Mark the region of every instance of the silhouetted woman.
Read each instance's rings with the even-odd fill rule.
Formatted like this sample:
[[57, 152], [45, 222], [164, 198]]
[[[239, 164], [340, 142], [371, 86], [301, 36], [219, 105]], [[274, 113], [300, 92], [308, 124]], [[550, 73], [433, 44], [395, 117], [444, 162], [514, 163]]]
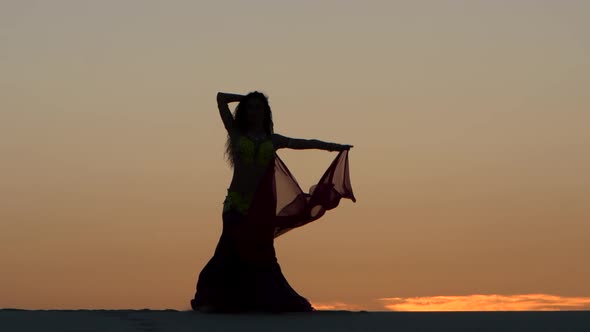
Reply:
[[[223, 205], [223, 230], [213, 256], [200, 273], [194, 298], [190, 301], [193, 310], [205, 312], [243, 312], [252, 311], [275, 312], [303, 312], [315, 310], [308, 300], [298, 294], [286, 280], [277, 261], [274, 248], [274, 238], [294, 228], [299, 227], [321, 217], [325, 211], [337, 206], [341, 197], [348, 198], [354, 201], [348, 173], [348, 151], [352, 146], [326, 142], [314, 139], [296, 139], [274, 133], [271, 110], [266, 95], [255, 91], [244, 96], [219, 92], [217, 96], [218, 109], [227, 132], [226, 152], [230, 163], [233, 167], [233, 177]], [[309, 193], [303, 192], [290, 172], [274, 151], [282, 148], [301, 149], [319, 149], [340, 152], [317, 185], [312, 186]], [[240, 101], [233, 117], [227, 103]]]

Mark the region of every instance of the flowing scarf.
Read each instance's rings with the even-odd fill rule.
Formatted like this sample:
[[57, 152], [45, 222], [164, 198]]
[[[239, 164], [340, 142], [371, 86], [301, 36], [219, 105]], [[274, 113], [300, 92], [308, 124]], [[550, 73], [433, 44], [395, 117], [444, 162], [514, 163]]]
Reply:
[[322, 217], [327, 210], [331, 210], [338, 206], [341, 199], [346, 198], [356, 202], [356, 198], [353, 193], [350, 179], [348, 154], [350, 150], [342, 150], [336, 157], [320, 179], [318, 183], [312, 186], [307, 194], [303, 191], [295, 178], [281, 159], [276, 153], [270, 162], [254, 194], [245, 222], [256, 229], [265, 229], [261, 234], [267, 234], [272, 233], [272, 239], [282, 235], [291, 230], [309, 223]]

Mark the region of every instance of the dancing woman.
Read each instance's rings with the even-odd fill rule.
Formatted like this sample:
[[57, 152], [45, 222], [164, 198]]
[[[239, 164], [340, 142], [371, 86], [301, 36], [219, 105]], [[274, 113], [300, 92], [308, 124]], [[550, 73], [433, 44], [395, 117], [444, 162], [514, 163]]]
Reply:
[[[325, 211], [336, 207], [342, 197], [356, 201], [351, 189], [348, 166], [348, 151], [353, 146], [326, 142], [314, 139], [301, 139], [287, 137], [273, 132], [272, 114], [266, 95], [255, 91], [244, 96], [219, 92], [217, 96], [218, 109], [227, 132], [226, 153], [233, 170], [233, 177], [223, 204], [223, 230], [213, 256], [199, 274], [195, 295], [191, 302], [192, 310], [204, 312], [244, 312], [253, 311], [272, 312], [311, 311], [315, 310], [308, 300], [298, 294], [289, 284], [282, 273], [275, 254], [274, 239], [288, 231], [306, 224], [321, 217]], [[312, 186], [309, 193], [303, 192], [286, 166], [275, 152], [280, 148], [301, 149], [318, 149], [340, 152], [317, 185]], [[231, 102], [239, 102], [233, 116], [227, 104]]]

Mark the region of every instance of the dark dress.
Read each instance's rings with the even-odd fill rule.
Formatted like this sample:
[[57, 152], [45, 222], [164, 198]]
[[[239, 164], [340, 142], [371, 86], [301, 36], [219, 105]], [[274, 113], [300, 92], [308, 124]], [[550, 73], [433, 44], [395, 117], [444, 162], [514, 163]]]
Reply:
[[191, 307], [196, 311], [205, 306], [217, 312], [246, 312], [251, 311], [274, 312], [306, 312], [315, 310], [308, 300], [297, 293], [286, 280], [277, 261], [274, 248], [274, 238], [319, 218], [328, 210], [336, 208], [341, 198], [348, 198], [355, 202], [350, 182], [348, 162], [348, 150], [340, 152], [317, 184], [312, 187], [309, 193], [304, 193], [282, 160], [275, 154], [268, 166], [256, 190], [246, 215], [233, 210], [223, 212], [223, 230], [214, 254], [200, 273]]

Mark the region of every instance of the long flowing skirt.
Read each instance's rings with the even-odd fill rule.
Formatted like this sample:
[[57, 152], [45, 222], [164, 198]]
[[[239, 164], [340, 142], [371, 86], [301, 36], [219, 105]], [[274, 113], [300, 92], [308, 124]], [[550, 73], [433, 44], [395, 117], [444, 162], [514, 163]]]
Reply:
[[198, 310], [204, 306], [211, 307], [216, 311], [223, 312], [268, 311], [280, 312], [299, 311], [312, 311], [313, 307], [308, 300], [301, 296], [291, 287], [282, 273], [280, 266], [277, 261], [272, 243], [260, 244], [255, 255], [239, 249], [244, 245], [241, 240], [244, 235], [240, 226], [240, 222], [244, 222], [244, 217], [237, 211], [231, 210], [223, 213], [223, 231], [214, 254], [199, 275], [195, 297], [191, 302], [193, 309]]
[[295, 179], [281, 159], [275, 154], [257, 188], [247, 213], [243, 215], [233, 209], [223, 213], [223, 230], [214, 254], [200, 273], [194, 298], [191, 302], [192, 310], [201, 310], [206, 307], [218, 312], [236, 312], [257, 311], [278, 312], [311, 311], [315, 310], [308, 300], [297, 293], [286, 280], [277, 261], [274, 246], [274, 239], [284, 233], [318, 219], [328, 210], [335, 208], [342, 197], [355, 201], [350, 182], [348, 163], [348, 151], [341, 151], [317, 184], [313, 186], [308, 193], [303, 192]]

